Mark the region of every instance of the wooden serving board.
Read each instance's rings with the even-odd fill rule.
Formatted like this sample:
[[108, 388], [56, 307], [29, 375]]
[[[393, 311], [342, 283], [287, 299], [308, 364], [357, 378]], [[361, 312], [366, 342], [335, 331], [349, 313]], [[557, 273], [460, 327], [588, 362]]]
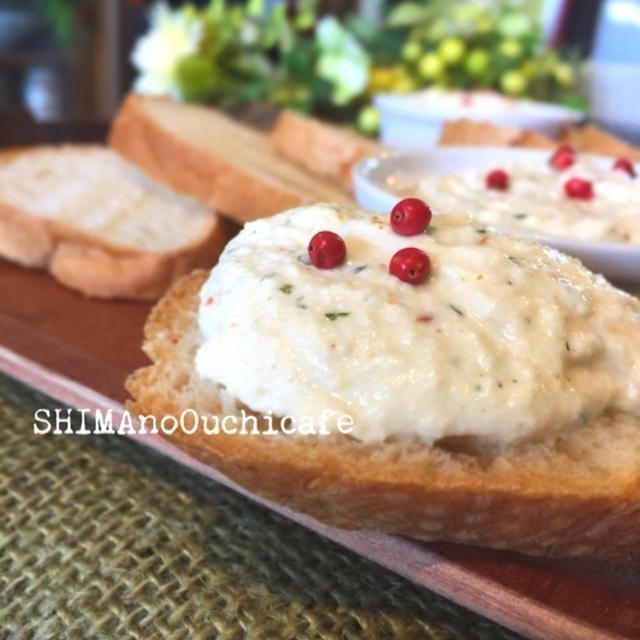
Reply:
[[[216, 480], [423, 586], [439, 593], [528, 637], [549, 640], [624, 638], [640, 639], [640, 565], [611, 566], [593, 561], [555, 561], [455, 545], [421, 543], [397, 537], [335, 529], [249, 493], [213, 469], [194, 460], [158, 436], [136, 436], [139, 441]], [[125, 393], [122, 385], [127, 374], [147, 361], [139, 348], [143, 324], [150, 307], [144, 303], [89, 300], [59, 285], [45, 273], [23, 269], [0, 260], [0, 370], [73, 407], [121, 411]]]

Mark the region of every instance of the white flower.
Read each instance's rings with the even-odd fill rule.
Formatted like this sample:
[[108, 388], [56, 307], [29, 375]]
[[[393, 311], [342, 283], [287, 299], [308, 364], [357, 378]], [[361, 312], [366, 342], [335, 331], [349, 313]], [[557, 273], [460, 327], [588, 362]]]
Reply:
[[316, 36], [321, 52], [317, 62], [316, 73], [333, 85], [333, 91], [332, 100], [339, 105], [343, 105], [364, 91], [368, 83], [369, 67], [369, 57], [356, 38], [345, 29], [334, 16], [326, 16], [317, 23]]
[[203, 34], [202, 23], [194, 11], [187, 9], [172, 11], [164, 1], [153, 6], [150, 15], [150, 30], [138, 40], [131, 54], [131, 61], [140, 73], [134, 84], [134, 89], [142, 93], [153, 95], [167, 94], [178, 99], [182, 97], [176, 77], [176, 70], [179, 60], [185, 56], [197, 53]]

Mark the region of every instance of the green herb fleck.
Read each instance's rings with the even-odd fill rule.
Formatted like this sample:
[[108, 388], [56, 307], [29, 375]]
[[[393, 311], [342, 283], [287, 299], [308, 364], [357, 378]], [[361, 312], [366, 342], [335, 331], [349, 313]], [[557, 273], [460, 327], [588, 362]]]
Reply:
[[367, 265], [361, 265], [355, 268], [354, 269], [354, 273], [357, 274], [366, 269], [367, 267]]
[[528, 214], [524, 213], [516, 213], [511, 216], [515, 219], [521, 220], [526, 218]]
[[291, 293], [293, 289], [293, 286], [290, 284], [286, 284], [282, 286], [279, 289], [282, 293], [287, 294], [287, 295]]
[[296, 306], [302, 309], [307, 309], [307, 306], [302, 301], [304, 298], [304, 296], [299, 296], [296, 300]]
[[455, 313], [462, 317], [463, 315], [464, 317], [464, 312], [458, 307], [455, 305], [450, 303], [449, 306]]
[[487, 229], [483, 227], [481, 228], [476, 228], [475, 231], [479, 234], [485, 234], [487, 233]]
[[274, 277], [275, 275], [275, 273], [271, 272], [273, 273], [268, 273], [263, 275], [260, 279], [261, 280], [263, 280]]
[[338, 318], [350, 316], [350, 312], [329, 312], [324, 314], [326, 318], [332, 321], [334, 321]]
[[569, 342], [567, 340], [565, 343], [566, 349], [567, 351], [571, 351]]

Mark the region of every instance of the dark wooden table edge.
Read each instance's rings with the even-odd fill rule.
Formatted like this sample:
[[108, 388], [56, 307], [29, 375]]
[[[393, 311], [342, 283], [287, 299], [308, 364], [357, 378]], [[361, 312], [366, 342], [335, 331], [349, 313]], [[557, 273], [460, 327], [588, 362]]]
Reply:
[[[160, 436], [148, 435], [128, 436], [136, 441], [282, 515], [287, 518], [396, 573], [409, 580], [529, 638], [544, 640], [623, 640], [622, 636], [601, 630], [539, 604], [523, 595], [504, 587], [404, 538], [380, 535], [365, 531], [352, 531], [331, 527], [312, 518], [265, 499], [248, 491], [213, 468], [192, 458]], [[116, 425], [124, 411], [123, 405], [89, 388], [38, 364], [0, 345], [0, 371], [70, 407], [113, 412]]]

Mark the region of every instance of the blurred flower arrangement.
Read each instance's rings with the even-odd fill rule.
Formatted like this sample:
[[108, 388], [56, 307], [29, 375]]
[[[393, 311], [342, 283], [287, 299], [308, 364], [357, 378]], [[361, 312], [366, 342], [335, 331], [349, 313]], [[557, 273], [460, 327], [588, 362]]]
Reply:
[[453, 3], [443, 0], [405, 2], [389, 7], [378, 24], [350, 15], [341, 20], [333, 16], [317, 16], [317, 0], [303, 0], [276, 4], [268, 11], [263, 0], [248, 0], [243, 4], [232, 4], [224, 0], [213, 0], [202, 10], [189, 5], [173, 10], [161, 1], [150, 10], [150, 28], [133, 49], [132, 60], [139, 73], [134, 89], [151, 94], [168, 94], [183, 100], [213, 102], [225, 108], [256, 100], [266, 100], [342, 122], [356, 123], [361, 130], [372, 134], [377, 127], [377, 116], [370, 99], [378, 91], [412, 91], [431, 86], [466, 89], [489, 88], [511, 95], [561, 103], [578, 108], [587, 106], [577, 90], [577, 59], [545, 46], [537, 19], [541, 4], [534, 0]]

